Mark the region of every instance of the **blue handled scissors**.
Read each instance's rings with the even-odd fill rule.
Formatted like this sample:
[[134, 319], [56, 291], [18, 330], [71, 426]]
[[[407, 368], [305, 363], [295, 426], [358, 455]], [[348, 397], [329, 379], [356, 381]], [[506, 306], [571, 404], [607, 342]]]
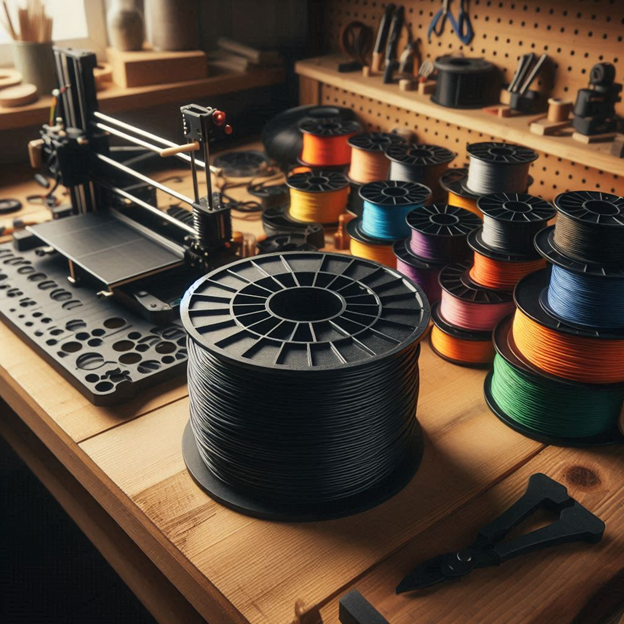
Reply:
[[465, 10], [465, 6], [466, 0], [460, 0], [460, 9], [456, 20], [449, 8], [451, 0], [443, 0], [442, 7], [434, 16], [429, 26], [427, 36], [429, 42], [432, 33], [439, 37], [443, 34], [445, 28], [447, 17], [450, 22], [452, 27], [460, 40], [465, 45], [469, 45], [473, 38], [474, 34], [468, 11]]

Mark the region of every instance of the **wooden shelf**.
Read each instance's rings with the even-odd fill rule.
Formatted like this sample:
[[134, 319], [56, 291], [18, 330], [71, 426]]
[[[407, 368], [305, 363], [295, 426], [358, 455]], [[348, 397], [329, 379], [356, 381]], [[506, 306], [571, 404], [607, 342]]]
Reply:
[[617, 175], [624, 175], [624, 160], [610, 155], [610, 143], [601, 143], [585, 145], [574, 140], [569, 136], [540, 136], [529, 132], [529, 122], [537, 117], [532, 115], [502, 118], [486, 113], [480, 109], [472, 110], [461, 110], [442, 107], [432, 102], [429, 96], [422, 96], [417, 93], [400, 91], [397, 84], [383, 84], [381, 76], [365, 78], [360, 72], [338, 73], [337, 64], [345, 59], [333, 55], [300, 61], [295, 66], [296, 73], [301, 76], [388, 104], [452, 124], [503, 139], [507, 141], [528, 146], [539, 151], [589, 167]]
[[[123, 88], [113, 84], [97, 93], [101, 111], [105, 113], [114, 113], [126, 110], [143, 108], [175, 102], [183, 100], [190, 102], [194, 99], [225, 94], [282, 83], [286, 75], [282, 68], [271, 68], [244, 72], [226, 72], [218, 73], [205, 79], [141, 87]], [[51, 104], [51, 97], [41, 97], [35, 104], [14, 108], [0, 108], [0, 131], [22, 127], [41, 125], [47, 121]]]

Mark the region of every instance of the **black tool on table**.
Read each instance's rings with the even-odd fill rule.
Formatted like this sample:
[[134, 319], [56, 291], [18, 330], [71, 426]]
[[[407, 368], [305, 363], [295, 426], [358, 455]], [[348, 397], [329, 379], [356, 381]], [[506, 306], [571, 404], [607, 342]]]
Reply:
[[373, 51], [372, 62], [372, 70], [375, 72], [379, 72], [383, 53], [385, 48], [389, 33], [392, 17], [395, 10], [395, 6], [393, 3], [389, 3], [386, 7], [380, 23]]
[[16, 199], [8, 198], [6, 199], [0, 199], [0, 215], [5, 215], [13, 213], [19, 211], [22, 207], [22, 203]]
[[339, 621], [343, 624], [389, 624], [387, 620], [379, 613], [371, 603], [367, 601], [361, 593], [357, 590], [353, 590], [340, 599], [339, 606]]
[[383, 82], [387, 84], [392, 82], [394, 73], [398, 68], [399, 64], [397, 59], [398, 49], [398, 44], [401, 34], [404, 22], [404, 7], [400, 6], [395, 9], [393, 16], [387, 43], [386, 48], [385, 65], [385, 69]]
[[[397, 594], [427, 587], [467, 575], [476, 568], [497, 566], [517, 556], [550, 546], [579, 541], [595, 544], [601, 541], [606, 526], [601, 520], [569, 496], [566, 487], [540, 472], [530, 477], [526, 493], [500, 516], [481, 530], [472, 544], [460, 551], [443, 554], [419, 565], [400, 582], [396, 589]], [[500, 543], [514, 528], [542, 507], [559, 515], [558, 521], [509, 541]]]

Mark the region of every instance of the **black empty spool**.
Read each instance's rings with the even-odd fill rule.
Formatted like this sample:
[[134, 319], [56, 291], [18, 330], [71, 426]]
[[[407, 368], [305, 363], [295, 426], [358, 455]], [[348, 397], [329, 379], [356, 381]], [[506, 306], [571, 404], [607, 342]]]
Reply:
[[[468, 169], [468, 176], [463, 184], [466, 190], [479, 195], [495, 193], [525, 193], [532, 180], [528, 174], [530, 164], [538, 158], [538, 154], [530, 148], [517, 145], [498, 142], [481, 142], [468, 145], [467, 149], [470, 159], [470, 165]], [[489, 176], [490, 180], [478, 179], [477, 171], [482, 167], [482, 175]], [[495, 184], [498, 188], [493, 188], [492, 180], [496, 180]], [[481, 165], [473, 166], [477, 160]], [[481, 188], [477, 188], [474, 184], [480, 184]], [[487, 184], [490, 188], [482, 188]]]
[[434, 64], [438, 73], [435, 92], [431, 98], [433, 102], [446, 107], [462, 109], [475, 108], [481, 108], [491, 103], [495, 100], [499, 86], [494, 78], [496, 71], [495, 66], [484, 59], [446, 56], [437, 59]]
[[[368, 509], [391, 497], [408, 483], [419, 466], [423, 447], [422, 431], [413, 415], [416, 407], [418, 342], [428, 325], [430, 309], [422, 292], [397, 272], [372, 262], [337, 254], [295, 252], [244, 259], [217, 270], [198, 280], [187, 292], [181, 306], [182, 321], [189, 335], [189, 350], [212, 364], [207, 371], [196, 370], [197, 360], [189, 361], [191, 411], [207, 405], [197, 393], [207, 374], [214, 376], [212, 412], [202, 416], [209, 418], [213, 439], [222, 455], [235, 453], [236, 464], [224, 479], [217, 476], [200, 455], [190, 423], [183, 438], [183, 457], [193, 478], [216, 500], [240, 512], [267, 519], [301, 521], [341, 517]], [[332, 494], [348, 485], [353, 491], [336, 498]], [[221, 457], [213, 457], [221, 471], [224, 465]], [[233, 436], [240, 442], [232, 446]]]
[[[524, 436], [537, 441], [558, 446], [582, 448], [624, 442], [624, 438], [617, 428], [607, 433], [583, 438], [556, 436], [537, 431], [526, 426], [511, 417], [500, 408], [492, 394], [491, 387], [493, 371], [489, 371], [484, 382], [484, 396], [490, 409], [503, 423]], [[493, 342], [496, 352], [511, 366], [517, 370], [550, 380], [571, 388], [585, 385], [573, 381], [551, 375], [535, 367], [523, 357], [515, 345], [512, 330], [513, 316], [509, 315], [500, 321], [493, 332]]]
[[440, 185], [440, 177], [448, 168], [449, 164], [457, 155], [450, 150], [439, 146], [424, 144], [420, 145], [408, 144], [392, 144], [386, 151], [386, 155], [390, 161], [389, 180], [415, 182], [423, 184], [432, 190], [433, 202], [441, 201], [443, 190]]
[[524, 193], [500, 193], [481, 196], [477, 201], [477, 205], [483, 214], [483, 231], [478, 235], [479, 243], [491, 251], [526, 258], [534, 258], [536, 254], [534, 239], [537, 233], [545, 227], [548, 221], [555, 216], [555, 210], [548, 202], [540, 198]]
[[480, 227], [482, 223], [478, 216], [463, 208], [445, 204], [430, 204], [416, 209], [409, 213], [406, 218], [409, 226], [418, 236], [427, 248], [426, 253], [419, 253], [419, 250], [410, 245], [412, 252], [425, 260], [435, 262], [442, 262], [449, 264], [469, 259], [473, 253], [467, 243], [467, 237], [470, 232]]
[[552, 241], [555, 249], [572, 260], [583, 263], [602, 265], [616, 269], [624, 267], [624, 198], [612, 194], [595, 191], [579, 191], [559, 194], [553, 201], [559, 213], [556, 230]]

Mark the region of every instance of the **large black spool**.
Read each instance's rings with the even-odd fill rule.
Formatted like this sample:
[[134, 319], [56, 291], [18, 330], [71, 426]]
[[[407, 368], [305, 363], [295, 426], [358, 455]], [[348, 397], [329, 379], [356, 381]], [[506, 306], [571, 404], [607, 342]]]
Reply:
[[435, 60], [435, 67], [438, 73], [435, 92], [431, 99], [436, 103], [446, 107], [464, 109], [484, 107], [496, 100], [498, 90], [500, 86], [497, 75], [495, 66], [482, 58], [472, 58], [444, 56]]
[[[189, 391], [193, 424], [203, 424], [196, 439], [190, 422], [184, 434], [183, 455], [192, 477], [216, 500], [243, 513], [268, 519], [302, 521], [342, 517], [373, 507], [403, 488], [417, 470], [422, 454], [423, 434], [414, 415], [418, 395], [417, 375], [418, 341], [426, 330], [430, 316], [429, 304], [421, 290], [397, 272], [370, 261], [336, 254], [294, 252], [244, 259], [202, 277], [186, 292], [180, 312], [194, 356], [189, 358]], [[210, 450], [201, 456], [197, 439]], [[362, 385], [369, 387], [369, 397], [362, 396]], [[222, 456], [235, 460], [230, 467]]]

